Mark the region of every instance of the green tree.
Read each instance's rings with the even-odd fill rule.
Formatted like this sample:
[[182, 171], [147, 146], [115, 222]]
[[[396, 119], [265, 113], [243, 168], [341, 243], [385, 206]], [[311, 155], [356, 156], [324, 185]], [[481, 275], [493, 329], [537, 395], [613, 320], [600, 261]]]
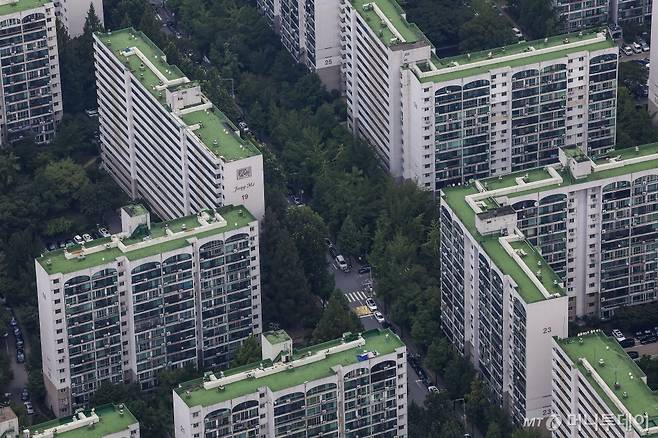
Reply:
[[460, 37], [459, 47], [461, 51], [477, 51], [511, 44], [516, 39], [508, 23], [507, 19], [496, 14], [488, 2], [481, 0], [475, 0], [473, 3], [474, 7], [478, 13], [465, 23], [463, 24], [459, 33]]
[[258, 361], [262, 358], [261, 346], [256, 336], [251, 336], [247, 338], [237, 350], [230, 367], [238, 367]]
[[267, 322], [275, 321], [285, 328], [293, 328], [303, 326], [315, 326], [318, 310], [317, 302], [311, 294], [295, 244], [288, 231], [280, 222], [275, 213], [270, 210], [265, 214], [263, 237], [261, 242], [263, 289], [263, 308], [270, 310], [263, 315]]
[[319, 343], [334, 339], [340, 338], [343, 333], [350, 332], [354, 333], [361, 332], [363, 328], [359, 319], [350, 309], [347, 301], [344, 295], [341, 291], [336, 290], [331, 296], [313, 333], [313, 343]]
[[645, 66], [635, 62], [623, 62], [619, 64], [618, 70], [619, 78], [619, 84], [624, 86], [630, 93], [637, 97], [641, 97], [647, 85], [649, 71]]
[[509, 0], [510, 10], [517, 19], [518, 23], [527, 35], [525, 39], [536, 39], [554, 35], [562, 31], [562, 25], [552, 7], [552, 3], [544, 0]]
[[326, 251], [324, 239], [329, 233], [326, 225], [321, 217], [308, 206], [286, 209], [285, 224], [296, 246], [311, 292], [324, 300], [328, 299], [334, 288], [334, 281], [327, 268]]
[[363, 236], [363, 231], [358, 228], [351, 215], [348, 214], [343, 223], [338, 234], [337, 244], [341, 251], [346, 255], [352, 257], [356, 257], [362, 255], [364, 235]]

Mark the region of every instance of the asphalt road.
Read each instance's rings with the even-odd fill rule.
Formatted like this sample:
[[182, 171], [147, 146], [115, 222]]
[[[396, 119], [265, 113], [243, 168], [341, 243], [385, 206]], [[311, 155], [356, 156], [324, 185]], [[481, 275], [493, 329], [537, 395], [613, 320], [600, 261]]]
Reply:
[[[342, 290], [346, 297], [351, 309], [365, 311], [365, 301], [369, 296], [376, 300], [376, 295], [365, 291], [364, 283], [370, 281], [370, 274], [358, 274], [358, 265], [355, 265], [350, 273], [345, 273], [337, 269], [332, 260], [328, 256], [329, 268], [334, 275], [336, 287]], [[411, 366], [407, 366], [407, 372], [408, 402], [414, 401], [417, 405], [422, 405], [428, 394], [428, 389]], [[365, 330], [377, 328], [382, 328], [382, 325], [369, 313], [361, 316], [360, 317]], [[415, 353], [412, 345], [408, 339], [404, 338], [403, 339], [407, 345], [408, 354]]]
[[[27, 385], [28, 378], [25, 363], [19, 364], [16, 359], [15, 336], [7, 329], [9, 334], [6, 338], [2, 338], [2, 348], [6, 349], [10, 363], [10, 367], [13, 374], [13, 378], [9, 384], [8, 388], [4, 388], [3, 392], [11, 392], [12, 396], [12, 401], [21, 404], [20, 393]], [[30, 354], [30, 348], [26, 338], [24, 335], [24, 349], [26, 357]]]

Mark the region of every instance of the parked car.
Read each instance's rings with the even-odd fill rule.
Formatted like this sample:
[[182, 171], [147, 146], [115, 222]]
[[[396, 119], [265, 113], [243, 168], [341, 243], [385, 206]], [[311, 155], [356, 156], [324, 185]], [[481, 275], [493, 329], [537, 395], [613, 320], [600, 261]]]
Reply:
[[13, 331], [15, 337], [19, 337], [23, 335], [22, 334], [20, 328], [18, 326], [14, 326]]
[[636, 360], [634, 359], [639, 359], [639, 353], [636, 351], [628, 351], [627, 353], [630, 358]]
[[324, 238], [324, 242], [327, 247], [327, 248], [331, 248], [333, 245], [333, 244], [329, 238]]
[[110, 234], [106, 227], [101, 227], [97, 229], [99, 233], [102, 237], [110, 237]]
[[647, 344], [656, 342], [658, 339], [656, 336], [650, 336], [645, 338], [640, 341], [641, 344]]
[[29, 393], [27, 389], [28, 388], [23, 388], [20, 395], [22, 401], [26, 401], [29, 400]]
[[82, 236], [84, 240], [84, 242], [90, 242], [94, 240], [90, 234], [86, 233]]
[[633, 55], [633, 50], [630, 45], [626, 45], [621, 48], [621, 49], [624, 55], [629, 56]]
[[434, 385], [432, 385], [427, 388], [430, 393], [440, 393], [440, 390]]
[[612, 332], [613, 337], [614, 337], [620, 342], [625, 338], [623, 334], [620, 330], [616, 329], [613, 329]]
[[329, 253], [331, 256], [331, 257], [335, 259], [339, 254], [335, 246], [330, 246], [328, 249]]
[[370, 298], [367, 298], [365, 302], [368, 309], [372, 311], [373, 312], [377, 310], [378, 309], [377, 305], [373, 299], [369, 297]]
[[363, 265], [365, 266], [361, 266], [358, 270], [359, 275], [360, 274], [364, 274], [372, 272], [371, 271], [371, 266], [369, 265]]
[[631, 338], [626, 338], [619, 342], [622, 347], [622, 348], [626, 348], [633, 347], [635, 344], [635, 338], [629, 337]]
[[79, 235], [75, 235], [73, 240], [76, 244], [80, 244], [84, 243], [84, 241], [83, 237]]
[[48, 251], [52, 251], [56, 249], [57, 247], [56, 243], [54, 242], [48, 242], [46, 246]]
[[645, 52], [650, 51], [650, 46], [644, 41], [643, 40], [640, 44], [642, 51]]
[[381, 324], [385, 323], [385, 319], [383, 315], [380, 311], [374, 311], [373, 314], [376, 320]]
[[631, 47], [634, 53], [642, 53], [642, 49], [641, 45], [636, 42], [633, 42], [631, 45]]
[[24, 346], [24, 342], [22, 338], [17, 338], [15, 344], [17, 349], [23, 348]]
[[335, 260], [340, 270], [344, 272], [348, 272], [350, 271], [349, 266], [342, 255], [341, 256], [340, 254], [336, 256]]
[[28, 415], [34, 415], [35, 413], [31, 402], [27, 401], [23, 403], [24, 404]]
[[16, 355], [16, 359], [18, 363], [24, 363], [25, 361], [25, 356], [23, 351], [21, 350], [17, 350]]
[[18, 325], [17, 320], [13, 317], [12, 317], [9, 323], [11, 327], [16, 327]]
[[512, 30], [515, 36], [520, 39], [523, 38], [523, 34], [522, 34], [521, 30], [515, 27], [513, 27]]

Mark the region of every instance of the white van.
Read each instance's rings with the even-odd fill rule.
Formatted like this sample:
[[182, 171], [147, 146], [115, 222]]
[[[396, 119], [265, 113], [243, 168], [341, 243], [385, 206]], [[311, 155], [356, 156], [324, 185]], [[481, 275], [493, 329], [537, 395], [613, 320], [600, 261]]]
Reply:
[[350, 270], [349, 266], [346, 262], [343, 256], [339, 254], [340, 255], [337, 255], [335, 259], [336, 263], [338, 266], [338, 268], [344, 272], [349, 272]]

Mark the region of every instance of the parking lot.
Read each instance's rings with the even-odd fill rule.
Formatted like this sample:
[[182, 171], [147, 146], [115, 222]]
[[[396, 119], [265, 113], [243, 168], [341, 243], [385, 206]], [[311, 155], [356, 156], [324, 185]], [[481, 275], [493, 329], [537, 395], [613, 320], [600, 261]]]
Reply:
[[647, 355], [653, 358], [658, 358], [658, 327], [635, 331], [635, 333], [626, 332], [622, 333], [616, 330], [612, 331], [611, 335], [616, 337], [626, 352], [637, 352], [637, 358]]

